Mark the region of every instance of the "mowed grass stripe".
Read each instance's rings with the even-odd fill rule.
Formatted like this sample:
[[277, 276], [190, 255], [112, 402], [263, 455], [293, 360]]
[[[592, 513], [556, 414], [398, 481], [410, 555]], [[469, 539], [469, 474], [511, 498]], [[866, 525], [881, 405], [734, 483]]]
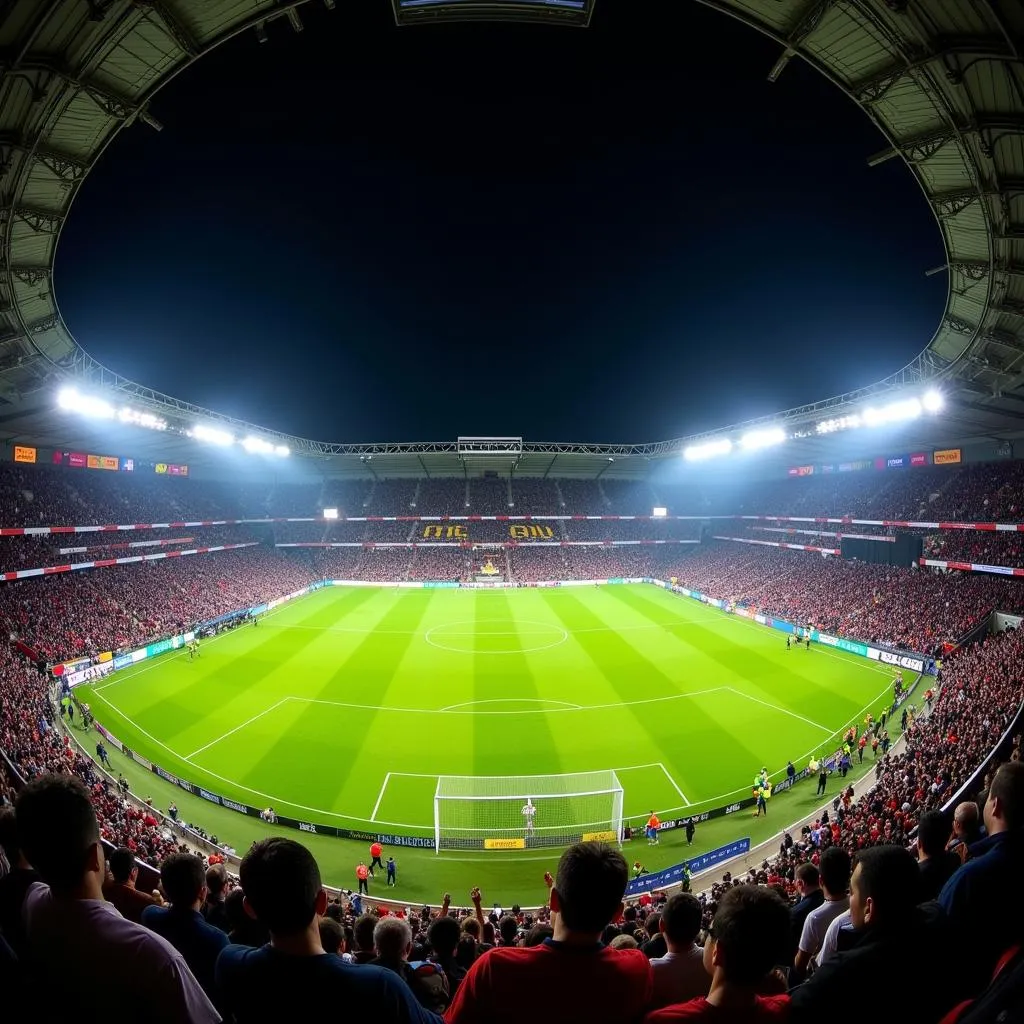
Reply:
[[861, 659], [833, 658], [817, 648], [786, 649], [784, 635], [719, 612], [720, 621], [705, 621], [708, 611], [703, 606], [669, 593], [652, 590], [650, 594], [633, 588], [608, 588], [615, 598], [633, 608], [642, 609], [656, 621], [663, 616], [669, 619], [679, 605], [702, 609], [699, 620], [687, 624], [687, 634], [705, 655], [727, 668], [742, 682], [736, 688], [836, 730], [840, 729], [884, 688], [882, 675]]
[[[112, 687], [102, 695], [146, 730], [163, 737], [168, 745], [184, 756], [289, 694], [281, 690], [280, 677], [290, 661], [302, 667], [305, 649], [315, 642], [318, 635], [315, 631], [292, 631], [286, 635], [266, 625], [258, 627], [240, 627], [228, 635], [200, 642], [200, 656], [191, 662], [183, 655], [179, 674], [162, 673], [162, 681], [171, 685], [156, 686], [148, 682], [130, 683], [124, 688]], [[287, 608], [288, 613], [304, 612], [303, 621], [315, 621], [325, 610], [300, 604]], [[374, 592], [345, 594], [343, 603], [346, 609], [367, 602]], [[244, 659], [243, 685], [239, 686], [239, 660]]]
[[[638, 651], [617, 633], [599, 629], [605, 622], [584, 601], [572, 594], [561, 592], [555, 609], [567, 629], [577, 631], [573, 638], [587, 652], [602, 676], [612, 686], [623, 705], [622, 719], [632, 718], [645, 738], [640, 746], [633, 744], [631, 757], [618, 756], [626, 765], [659, 761], [675, 767], [674, 778], [691, 801], [707, 795], [701, 777], [704, 761], [713, 762], [721, 753], [722, 730], [720, 725], [704, 711], [704, 697], [687, 698], [655, 704], [632, 706], [631, 702], [646, 696], [653, 690], [659, 695], [679, 694], [703, 688], [696, 684], [707, 672], [699, 672], [683, 687], [663, 673], [657, 663]], [[733, 756], [756, 760], [755, 752], [733, 737], [731, 744]], [[686, 747], [686, 758], [679, 757], [680, 747]]]
[[330, 660], [317, 667], [324, 672], [321, 682], [306, 690], [306, 697], [371, 705], [364, 709], [339, 708], [310, 702], [291, 728], [260, 756], [240, 781], [267, 792], [272, 784], [290, 783], [286, 792], [314, 792], [316, 796], [303, 802], [326, 809], [344, 809], [345, 813], [368, 816], [374, 799], [367, 800], [371, 789], [375, 798], [378, 786], [379, 759], [371, 756], [366, 744], [381, 707], [387, 707], [389, 691], [414, 636], [401, 634], [406, 629], [413, 633], [429, 606], [426, 600], [411, 603], [401, 600], [394, 602], [378, 622], [380, 632], [367, 634], [330, 672]]

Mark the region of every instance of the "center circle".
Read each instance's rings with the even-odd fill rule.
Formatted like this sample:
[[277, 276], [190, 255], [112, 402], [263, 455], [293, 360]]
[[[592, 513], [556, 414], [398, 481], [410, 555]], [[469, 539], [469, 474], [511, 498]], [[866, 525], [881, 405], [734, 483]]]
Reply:
[[435, 648], [461, 654], [485, 654], [502, 655], [531, 653], [552, 649], [568, 640], [568, 631], [559, 626], [535, 620], [487, 619], [470, 620], [460, 620], [431, 627], [424, 635], [425, 641]]

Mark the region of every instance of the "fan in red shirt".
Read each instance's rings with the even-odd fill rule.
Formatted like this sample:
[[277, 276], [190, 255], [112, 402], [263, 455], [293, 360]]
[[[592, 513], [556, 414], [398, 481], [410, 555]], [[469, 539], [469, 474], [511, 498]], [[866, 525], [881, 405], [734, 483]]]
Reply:
[[487, 1024], [521, 1024], [526, 1005], [531, 1024], [561, 1024], [574, 1019], [594, 1024], [627, 1024], [641, 1020], [652, 991], [651, 969], [647, 958], [639, 949], [617, 950], [601, 945], [600, 936], [606, 925], [620, 913], [629, 871], [620, 852], [602, 843], [584, 842], [570, 848], [561, 856], [550, 898], [554, 937], [535, 947], [497, 947], [476, 960], [462, 982], [445, 1016], [446, 1024], [468, 1024], [486, 1020]]
[[704, 946], [704, 964], [712, 979], [709, 995], [650, 1012], [643, 1024], [671, 1024], [684, 1021], [698, 1021], [704, 1024], [773, 1024], [789, 1017], [789, 996], [761, 994], [774, 988], [784, 993], [786, 982], [773, 977], [773, 969], [787, 958], [789, 911], [784, 901], [772, 890], [750, 885], [731, 888], [721, 900]]

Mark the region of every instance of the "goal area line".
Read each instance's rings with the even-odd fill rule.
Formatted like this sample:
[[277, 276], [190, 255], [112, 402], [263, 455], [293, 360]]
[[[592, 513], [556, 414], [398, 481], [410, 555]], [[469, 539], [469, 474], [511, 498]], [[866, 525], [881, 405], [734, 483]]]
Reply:
[[[586, 772], [550, 773], [527, 775], [457, 775], [390, 771], [385, 774], [368, 820], [375, 823], [388, 790], [399, 779], [437, 780], [437, 784], [432, 795], [434, 800], [452, 801], [469, 800], [476, 802], [539, 799], [554, 799], [598, 796], [614, 791], [614, 787], [584, 788], [563, 792], [539, 792], [526, 785], [518, 786], [514, 792], [473, 796], [462, 794], [446, 794], [441, 791], [441, 780], [452, 780], [464, 782], [490, 782], [506, 780], [528, 783], [533, 780], [579, 779], [604, 777], [609, 782], [613, 775], [624, 794], [629, 790], [619, 777], [620, 773], [655, 770], [661, 774], [681, 801], [684, 808], [693, 805], [662, 761], [626, 766], [620, 766]], [[420, 827], [430, 827], [425, 823]]]

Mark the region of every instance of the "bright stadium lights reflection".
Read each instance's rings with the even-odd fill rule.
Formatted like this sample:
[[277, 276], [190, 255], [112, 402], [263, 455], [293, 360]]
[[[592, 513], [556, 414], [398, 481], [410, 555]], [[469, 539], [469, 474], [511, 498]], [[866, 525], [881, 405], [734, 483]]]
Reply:
[[786, 431], [780, 427], [764, 429], [750, 431], [743, 436], [739, 443], [744, 450], [753, 451], [783, 443], [786, 439]]
[[290, 447], [282, 445], [279, 445], [274, 447], [274, 454], [280, 457], [286, 457], [290, 455]]
[[691, 446], [684, 449], [684, 458], [688, 461], [698, 461], [716, 457], [726, 455], [732, 450], [732, 443], [727, 437]]
[[857, 427], [861, 427], [861, 420], [859, 416], [854, 414], [826, 420], [818, 423], [815, 430], [820, 434], [824, 434]]
[[58, 404], [61, 408], [84, 415], [96, 418], [114, 418], [117, 412], [111, 404], [102, 399], [80, 394], [75, 388], [63, 388], [58, 395]]
[[878, 426], [913, 419], [921, 415], [923, 410], [921, 401], [916, 398], [912, 398], [891, 403], [880, 408], [868, 407], [863, 410], [862, 417], [865, 424], [869, 426]]
[[121, 422], [161, 431], [167, 430], [168, 426], [166, 421], [150, 413], [140, 411], [125, 406], [118, 413], [118, 418]]
[[235, 444], [235, 437], [229, 432], [205, 425], [196, 425], [191, 432], [191, 436], [196, 439], [217, 445], [226, 447]]
[[243, 447], [248, 451], [252, 453], [272, 454], [274, 450], [274, 446], [269, 442], [253, 436], [249, 436], [241, 442]]
[[944, 406], [944, 396], [936, 390], [932, 390], [925, 393], [921, 400], [925, 411], [932, 413], [936, 413], [942, 410]]

